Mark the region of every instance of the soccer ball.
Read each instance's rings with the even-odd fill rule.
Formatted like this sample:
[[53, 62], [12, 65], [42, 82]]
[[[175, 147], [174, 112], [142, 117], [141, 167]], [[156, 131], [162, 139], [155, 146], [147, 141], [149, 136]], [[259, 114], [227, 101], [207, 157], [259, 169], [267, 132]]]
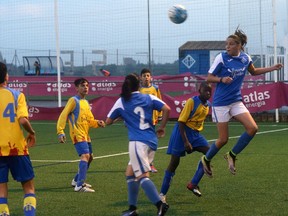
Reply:
[[187, 15], [187, 11], [185, 7], [181, 5], [175, 5], [171, 7], [168, 11], [168, 16], [171, 21], [176, 24], [180, 24], [184, 22], [187, 18], [188, 14]]

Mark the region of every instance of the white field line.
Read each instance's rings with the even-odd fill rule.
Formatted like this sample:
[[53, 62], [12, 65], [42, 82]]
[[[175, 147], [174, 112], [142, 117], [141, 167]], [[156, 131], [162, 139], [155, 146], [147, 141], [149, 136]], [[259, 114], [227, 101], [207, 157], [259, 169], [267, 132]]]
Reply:
[[[47, 163], [73, 163], [81, 161], [79, 159], [77, 160], [31, 160], [32, 162]], [[123, 152], [121, 153], [114, 154], [99, 156], [92, 158], [95, 159], [99, 159], [113, 157], [124, 155], [126, 155], [129, 153], [127, 152]], [[267, 131], [257, 132], [257, 135], [259, 135], [263, 134], [279, 132], [288, 130], [288, 128], [285, 128], [281, 129], [271, 130]], [[233, 137], [229, 137], [229, 139], [235, 139], [241, 137], [239, 136], [231, 136]], [[169, 146], [165, 146], [163, 147], [159, 147], [158, 150], [163, 149], [167, 149], [168, 147]], [[213, 140], [208, 140], [209, 142], [216, 141], [216, 139], [211, 139]]]
[[[56, 126], [56, 123], [54, 122], [46, 122], [48, 123], [42, 122], [33, 122], [30, 124], [35, 125], [45, 125], [50, 124], [50, 125], [52, 124]], [[207, 122], [209, 123], [205, 123], [205, 127], [216, 127], [216, 124], [212, 122]], [[235, 121], [236, 124], [233, 124], [233, 121], [230, 125], [229, 123], [229, 127], [237, 127], [241, 126], [242, 128], [242, 125], [241, 124], [237, 124], [237, 121], [236, 123]], [[261, 124], [261, 127], [270, 126], [268, 127], [275, 126], [280, 126], [276, 124]], [[166, 123], [168, 124], [166, 125], [172, 126], [170, 125], [174, 126], [175, 125], [175, 121], [171, 121]], [[113, 125], [118, 125], [116, 126], [123, 125], [123, 123], [114, 123]], [[284, 125], [279, 125], [282, 126]], [[273, 123], [272, 121], [271, 123]], [[110, 125], [109, 127], [111, 127]]]

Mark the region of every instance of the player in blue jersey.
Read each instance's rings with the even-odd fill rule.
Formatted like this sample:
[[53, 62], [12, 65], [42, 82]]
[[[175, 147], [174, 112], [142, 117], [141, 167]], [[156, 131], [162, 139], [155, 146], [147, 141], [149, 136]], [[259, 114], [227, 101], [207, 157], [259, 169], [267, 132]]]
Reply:
[[102, 120], [97, 120], [95, 119], [91, 110], [89, 102], [85, 98], [89, 91], [89, 82], [84, 78], [80, 78], [73, 81], [77, 91], [77, 95], [70, 98], [67, 103], [60, 115], [57, 122], [57, 132], [58, 138], [60, 143], [65, 143], [66, 139], [65, 131], [64, 133], [67, 120], [68, 118], [69, 126], [70, 137], [78, 154], [80, 157], [78, 172], [72, 180], [71, 184], [74, 188], [74, 192], [95, 192], [91, 185], [84, 182], [86, 178], [87, 171], [93, 159], [93, 154], [92, 150], [91, 139], [89, 135], [89, 130], [92, 126], [92, 128], [105, 127], [105, 122]]
[[[1, 111], [0, 120], [0, 198], [0, 215], [10, 216], [7, 198], [8, 196], [8, 184], [9, 170], [11, 175], [16, 181], [21, 182], [24, 193], [24, 197], [23, 208], [25, 216], [34, 216], [36, 213], [36, 202], [34, 182], [34, 171], [30, 160], [28, 148], [35, 145], [35, 133], [28, 119], [28, 111], [25, 96], [24, 94], [20, 92], [7, 87], [8, 77], [6, 64], [0, 63], [0, 113]], [[27, 133], [27, 138], [24, 137], [23, 128]]]
[[242, 102], [241, 89], [245, 74], [248, 72], [254, 76], [281, 69], [284, 65], [280, 64], [275, 64], [274, 66], [263, 68], [256, 68], [253, 64], [251, 57], [244, 52], [244, 47], [247, 43], [247, 37], [242, 30], [237, 29], [234, 34], [230, 35], [226, 40], [226, 51], [217, 55], [208, 73], [207, 81], [213, 83], [217, 83], [213, 98], [212, 111], [212, 121], [217, 123], [217, 128], [219, 136], [215, 143], [211, 144], [209, 151], [202, 158], [202, 162], [204, 166], [204, 170], [208, 177], [212, 177], [212, 171], [210, 166], [210, 162], [217, 153], [228, 141], [229, 134], [228, 129], [228, 124], [230, 119], [233, 118], [241, 123], [245, 127], [245, 132], [240, 137], [234, 146], [224, 157], [228, 163], [228, 167], [231, 173], [235, 176], [236, 172], [235, 163], [236, 157], [249, 143], [253, 138], [257, 131], [258, 127], [248, 110]]
[[[167, 154], [171, 155], [170, 162], [165, 172], [160, 193], [163, 202], [167, 201], [166, 200], [166, 195], [170, 187], [173, 177], [178, 166], [180, 162], [180, 157], [184, 157], [186, 153], [190, 154], [194, 151], [202, 152], [204, 154], [208, 151], [209, 145], [207, 141], [199, 132], [203, 130], [204, 122], [209, 112], [210, 103], [208, 100], [211, 96], [212, 86], [206, 82], [202, 82], [199, 89], [199, 96], [195, 96], [187, 100], [183, 109], [181, 112], [177, 122], [175, 125], [171, 135], [168, 147]], [[193, 192], [196, 196], [200, 197], [201, 195], [198, 184], [203, 176], [204, 174], [203, 166], [200, 159], [198, 165], [197, 170], [194, 176], [188, 184], [186, 188]]]
[[[170, 110], [169, 106], [155, 96], [148, 94], [142, 94], [139, 92], [140, 82], [140, 78], [135, 74], [128, 74], [125, 78], [122, 88], [121, 96], [115, 103], [107, 116], [106, 122], [107, 126], [111, 124], [120, 117], [124, 120], [128, 129], [129, 147], [129, 156], [130, 160], [126, 169], [126, 180], [128, 188], [128, 197], [129, 209], [121, 214], [124, 216], [134, 216], [138, 215], [137, 211], [137, 202], [140, 185], [141, 186], [149, 200], [157, 207], [157, 215], [164, 215], [169, 208], [168, 204], [162, 202], [154, 183], [149, 179], [150, 166], [150, 162], [153, 161], [154, 153], [157, 149], [158, 143], [158, 137], [163, 137], [165, 134], [165, 127], [169, 116]], [[152, 120], [153, 110], [163, 111], [163, 118], [156, 132]]]

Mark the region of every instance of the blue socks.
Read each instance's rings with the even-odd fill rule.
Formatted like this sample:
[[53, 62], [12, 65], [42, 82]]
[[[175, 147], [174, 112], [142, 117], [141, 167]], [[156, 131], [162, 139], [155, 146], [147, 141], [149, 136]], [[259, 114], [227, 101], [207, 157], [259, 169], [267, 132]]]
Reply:
[[203, 165], [201, 161], [201, 159], [198, 163], [198, 166], [196, 171], [191, 181], [192, 184], [194, 185], [198, 185], [204, 174]]
[[160, 200], [160, 198], [157, 190], [153, 182], [147, 177], [144, 177], [139, 180], [141, 186], [149, 200], [154, 204], [158, 203]]
[[[77, 173], [74, 178], [74, 182], [75, 180], [77, 183], [78, 179], [79, 173]], [[85, 172], [87, 172], [91, 163], [92, 162], [88, 162], [87, 167], [87, 171]]]
[[81, 160], [79, 163], [79, 172], [77, 182], [77, 187], [82, 186], [86, 178], [87, 171], [88, 167], [88, 162], [84, 161]]
[[208, 161], [209, 161], [217, 154], [219, 150], [215, 144], [215, 141], [210, 147], [205, 156]]
[[139, 187], [139, 182], [137, 181], [135, 181], [135, 176], [126, 176], [126, 180], [128, 188], [128, 203], [131, 207], [131, 205], [136, 207], [138, 199]]
[[166, 195], [170, 187], [174, 174], [175, 175], [174, 171], [173, 173], [167, 170], [166, 169], [162, 184], [160, 193], [163, 193], [161, 194]]
[[24, 201], [23, 205], [24, 215], [27, 216], [35, 216], [36, 214], [36, 199], [35, 194], [31, 193], [27, 194], [25, 194], [24, 197]]
[[[234, 146], [231, 151], [231, 153], [235, 156], [241, 152], [249, 143], [253, 138], [255, 136], [251, 136], [245, 131], [240, 137], [237, 142]], [[208, 161], [209, 161], [216, 155], [219, 150], [216, 146], [215, 143], [213, 143], [208, 151], [205, 156]]]
[[255, 136], [250, 136], [250, 135], [246, 133], [248, 132], [244, 132], [240, 137], [237, 142], [232, 149], [232, 154], [236, 155], [235, 156], [241, 152], [249, 143], [253, 138]]

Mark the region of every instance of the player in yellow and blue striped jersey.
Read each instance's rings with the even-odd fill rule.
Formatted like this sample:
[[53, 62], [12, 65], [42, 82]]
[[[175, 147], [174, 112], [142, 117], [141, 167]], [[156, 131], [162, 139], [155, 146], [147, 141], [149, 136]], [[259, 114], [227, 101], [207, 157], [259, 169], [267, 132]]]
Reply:
[[[202, 152], [204, 155], [209, 149], [209, 145], [206, 139], [200, 133], [203, 129], [205, 119], [209, 112], [210, 103], [208, 100], [211, 96], [211, 92], [212, 90], [211, 85], [206, 82], [202, 82], [199, 89], [199, 95], [192, 97], [187, 100], [183, 109], [181, 112], [177, 122], [174, 127], [169, 141], [169, 145], [167, 150], [167, 154], [171, 155], [170, 161], [168, 166], [165, 172], [160, 193], [162, 201], [166, 202], [166, 195], [170, 187], [173, 177], [178, 166], [180, 162], [180, 158], [186, 156], [186, 153], [190, 154], [194, 151]], [[200, 159], [196, 173], [186, 187], [190, 190], [197, 196], [202, 196], [198, 185], [200, 181], [204, 174], [203, 166]]]
[[84, 78], [80, 78], [73, 81], [76, 88], [77, 95], [70, 98], [69, 99], [65, 107], [61, 113], [58, 119], [57, 126], [57, 132], [60, 143], [64, 143], [66, 140], [65, 132], [64, 131], [66, 124], [67, 118], [69, 123], [69, 130], [71, 139], [77, 152], [80, 157], [79, 167], [78, 172], [72, 180], [71, 184], [76, 192], [95, 192], [90, 184], [83, 182], [85, 181], [88, 168], [93, 159], [93, 154], [92, 150], [91, 139], [89, 135], [89, 130], [92, 126], [92, 128], [105, 127], [105, 124], [103, 120], [96, 120], [93, 115], [91, 111], [90, 105], [85, 98], [89, 91], [89, 82]]
[[[4, 63], [0, 63], [0, 99], [1, 97], [0, 106], [0, 151], [0, 215], [10, 216], [7, 198], [8, 194], [8, 176], [10, 171], [12, 176], [16, 181], [21, 182], [24, 193], [24, 201], [23, 208], [25, 216], [34, 216], [36, 213], [36, 202], [34, 182], [34, 171], [30, 160], [28, 148], [34, 146], [36, 141], [35, 133], [28, 119], [28, 111], [25, 96], [24, 94], [20, 92], [7, 87], [8, 79], [7, 67]], [[21, 126], [28, 132], [27, 136], [25, 139]]]

